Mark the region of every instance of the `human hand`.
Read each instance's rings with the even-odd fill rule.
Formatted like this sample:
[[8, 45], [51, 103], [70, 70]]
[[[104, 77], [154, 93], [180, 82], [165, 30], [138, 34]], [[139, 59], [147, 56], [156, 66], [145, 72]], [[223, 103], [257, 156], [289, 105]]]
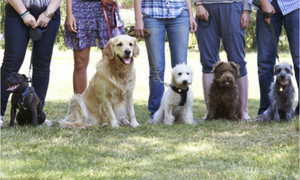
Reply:
[[143, 33], [144, 27], [144, 23], [142, 19], [138, 20], [137, 19], [134, 27], [135, 36], [136, 35], [138, 37], [143, 37], [144, 39], [144, 31]]
[[[263, 0], [265, 1], [261, 1], [261, 9], [262, 11], [270, 13], [273, 12], [273, 14], [275, 14], [275, 10], [274, 8], [268, 0]], [[268, 23], [266, 24], [270, 24], [271, 18], [265, 18], [265, 21]]]
[[245, 29], [245, 28], [249, 27], [249, 26], [251, 22], [250, 11], [244, 10], [241, 17], [241, 29]]
[[48, 24], [51, 19], [51, 18], [48, 17], [44, 14], [46, 13], [41, 13], [38, 18], [37, 22], [37, 26], [43, 27], [47, 27]]
[[199, 5], [201, 6], [196, 6], [196, 15], [199, 19], [203, 20], [208, 21], [209, 15], [208, 11], [206, 9], [203, 5]]
[[35, 18], [34, 17], [34, 16], [29, 13], [28, 15], [27, 13], [27, 15], [23, 17], [23, 21], [26, 26], [31, 26], [29, 27], [36, 28], [37, 27], [37, 23]]
[[111, 4], [115, 3], [115, 0], [103, 0], [105, 4]]
[[68, 14], [67, 17], [67, 25], [68, 31], [76, 33], [78, 32], [77, 29], [76, 19], [75, 18], [73, 14]]
[[197, 22], [196, 22], [194, 17], [190, 17], [189, 19], [190, 29], [191, 34], [192, 33], [196, 32], [197, 28]]

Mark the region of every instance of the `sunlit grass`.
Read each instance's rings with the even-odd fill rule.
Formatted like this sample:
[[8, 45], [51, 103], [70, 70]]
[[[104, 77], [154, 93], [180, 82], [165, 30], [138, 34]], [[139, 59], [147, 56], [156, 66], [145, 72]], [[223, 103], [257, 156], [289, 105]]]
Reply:
[[[60, 52], [55, 50], [51, 65], [51, 77], [46, 101], [45, 110], [48, 119], [52, 120], [54, 126], [48, 127], [40, 125], [38, 129], [30, 127], [21, 127], [17, 125], [12, 129], [8, 129], [10, 104], [4, 118], [4, 126], [1, 130], [1, 179], [128, 179], [299, 179], [299, 116], [292, 123], [258, 123], [232, 122], [224, 120], [209, 122], [199, 122], [194, 126], [179, 124], [173, 126], [145, 124], [149, 117], [149, 113], [147, 109], [148, 95], [148, 64], [145, 46], [141, 46], [141, 54], [135, 61], [137, 72], [137, 81], [134, 93], [135, 109], [137, 119], [141, 126], [135, 129], [123, 126], [117, 129], [96, 127], [88, 129], [60, 129], [58, 121], [66, 116], [68, 105], [68, 101], [72, 94], [72, 83], [73, 61], [72, 51]], [[205, 115], [205, 108], [202, 87], [201, 68], [198, 51], [190, 50], [188, 57], [188, 63], [194, 71], [193, 83], [191, 87], [195, 95], [195, 100], [193, 106], [194, 117], [197, 121]], [[259, 104], [259, 91], [257, 75], [256, 53], [247, 53], [246, 59], [248, 63], [249, 87], [249, 95], [248, 108], [251, 118], [255, 119]], [[88, 75], [89, 80], [95, 72], [95, 66], [101, 55], [100, 51], [92, 49]], [[170, 83], [170, 57], [167, 49], [165, 81]], [[30, 56], [28, 52], [24, 63], [20, 72], [27, 75]], [[289, 54], [280, 54], [281, 60], [291, 62]], [[226, 60], [226, 55], [223, 51], [220, 55], [222, 60]], [[295, 81], [293, 80], [296, 89]]]

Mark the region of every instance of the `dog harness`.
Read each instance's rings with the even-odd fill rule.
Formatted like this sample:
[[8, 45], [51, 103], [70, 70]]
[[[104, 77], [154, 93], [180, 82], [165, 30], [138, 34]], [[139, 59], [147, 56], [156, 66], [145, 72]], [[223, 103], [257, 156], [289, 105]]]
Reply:
[[23, 110], [27, 110], [28, 109], [24, 108], [23, 103], [24, 105], [25, 99], [29, 94], [30, 94], [34, 92], [34, 88], [32, 86], [32, 91], [29, 93], [28, 94], [29, 89], [29, 85], [26, 90], [22, 93], [22, 100], [18, 102], [18, 104], [19, 108]]
[[181, 103], [180, 101], [179, 106], [183, 106], [186, 102], [187, 97], [187, 93], [189, 89], [189, 88], [188, 86], [186, 90], [182, 90], [182, 89], [175, 87], [177, 86], [170, 85], [173, 91], [181, 95]]

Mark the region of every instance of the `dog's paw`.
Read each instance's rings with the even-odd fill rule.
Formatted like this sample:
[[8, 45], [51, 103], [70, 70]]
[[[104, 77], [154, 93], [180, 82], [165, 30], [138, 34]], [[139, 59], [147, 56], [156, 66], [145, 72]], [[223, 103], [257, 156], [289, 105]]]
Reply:
[[165, 119], [164, 124], [169, 125], [173, 125], [174, 123], [174, 121], [170, 120], [166, 120]]
[[257, 122], [262, 122], [267, 121], [267, 120], [264, 114], [259, 115], [254, 121]]
[[136, 120], [135, 122], [131, 122], [130, 126], [131, 124], [131, 127], [135, 128], [139, 126], [140, 126], [138, 122]]

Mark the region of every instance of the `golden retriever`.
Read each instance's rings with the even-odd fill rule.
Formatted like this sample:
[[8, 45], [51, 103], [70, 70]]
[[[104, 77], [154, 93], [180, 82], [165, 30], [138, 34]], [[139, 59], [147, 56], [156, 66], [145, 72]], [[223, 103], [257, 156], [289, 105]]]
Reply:
[[70, 99], [68, 111], [65, 119], [61, 120], [60, 123], [61, 127], [87, 127], [99, 125], [102, 126], [109, 125], [112, 127], [119, 127], [119, 122], [127, 116], [132, 127], [137, 127], [139, 124], [136, 119], [135, 115], [133, 97], [133, 92], [135, 84], [136, 72], [133, 63], [134, 58], [139, 54], [139, 49], [136, 38], [125, 35], [113, 37], [104, 48], [103, 53], [102, 60], [99, 61], [96, 66], [96, 72], [90, 81], [88, 86], [82, 94], [76, 94]]

